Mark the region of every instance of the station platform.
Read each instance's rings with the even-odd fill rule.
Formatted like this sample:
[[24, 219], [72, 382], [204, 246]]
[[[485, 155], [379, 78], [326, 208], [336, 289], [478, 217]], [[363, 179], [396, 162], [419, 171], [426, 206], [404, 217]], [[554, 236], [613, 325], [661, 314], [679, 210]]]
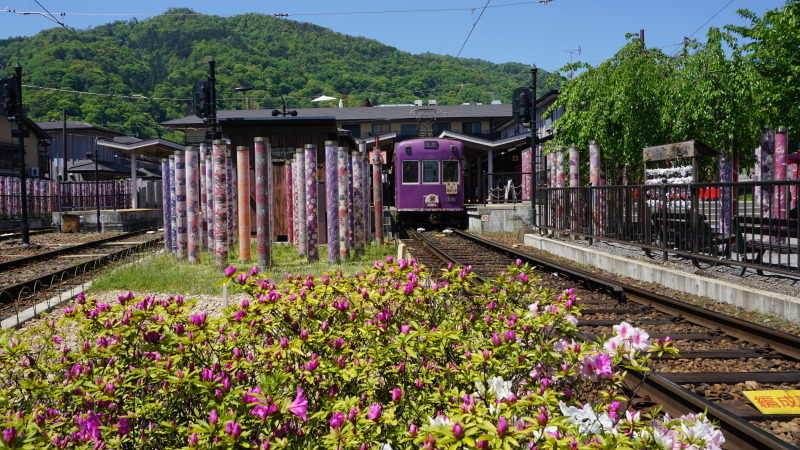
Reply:
[[[163, 215], [161, 209], [119, 209], [117, 210], [100, 210], [100, 224], [103, 232], [129, 232], [158, 227], [163, 225]], [[65, 211], [62, 213], [52, 212], [52, 223], [56, 226], [61, 226], [62, 222], [61, 214], [68, 223], [71, 218], [77, 217], [83, 231], [98, 231], [97, 210], [85, 210], [83, 211]]]
[[476, 233], [499, 232], [515, 232], [525, 229], [530, 229], [530, 222], [531, 210], [530, 203], [516, 203], [514, 204], [496, 204], [466, 205], [465, 208], [467, 212], [468, 224], [468, 230]]

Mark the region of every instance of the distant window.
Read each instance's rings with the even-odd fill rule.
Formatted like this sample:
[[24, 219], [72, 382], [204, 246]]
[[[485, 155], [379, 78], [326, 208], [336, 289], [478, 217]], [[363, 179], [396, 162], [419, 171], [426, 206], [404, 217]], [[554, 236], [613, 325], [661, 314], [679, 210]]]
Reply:
[[418, 128], [416, 124], [402, 124], [400, 125], [401, 129], [400, 131], [402, 136], [417, 136], [418, 134]]
[[433, 160], [427, 160], [423, 162], [422, 170], [423, 178], [423, 183], [439, 183], [439, 161]]
[[462, 122], [462, 130], [464, 134], [473, 135], [481, 135], [481, 122]]
[[388, 124], [372, 124], [371, 128], [372, 128], [371, 134], [372, 136], [376, 136], [388, 133], [392, 130], [391, 129], [390, 124], [386, 123]]
[[353, 137], [360, 138], [361, 136], [361, 125], [359, 124], [351, 124], [347, 125], [343, 125], [342, 128], [350, 132], [353, 136]]
[[442, 161], [442, 180], [444, 183], [451, 182], [459, 182], [459, 165], [458, 161], [452, 160]]
[[438, 136], [444, 131], [450, 131], [451, 129], [451, 123], [449, 122], [436, 122], [432, 124], [433, 135]]
[[419, 161], [415, 160], [407, 160], [402, 162], [402, 184], [410, 184], [419, 183]]

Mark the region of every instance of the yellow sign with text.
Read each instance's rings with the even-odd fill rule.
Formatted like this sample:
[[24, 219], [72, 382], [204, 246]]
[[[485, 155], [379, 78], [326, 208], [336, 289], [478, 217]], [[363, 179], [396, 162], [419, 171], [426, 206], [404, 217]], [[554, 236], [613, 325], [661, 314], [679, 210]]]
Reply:
[[767, 391], [744, 391], [742, 392], [756, 407], [762, 414], [800, 414], [800, 390], [769, 390]]

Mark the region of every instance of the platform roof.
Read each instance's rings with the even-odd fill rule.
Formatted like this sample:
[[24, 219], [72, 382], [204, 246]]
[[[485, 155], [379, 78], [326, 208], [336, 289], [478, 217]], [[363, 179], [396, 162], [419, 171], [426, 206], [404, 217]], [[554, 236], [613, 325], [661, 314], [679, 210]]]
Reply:
[[117, 142], [98, 139], [96, 143], [100, 146], [108, 147], [123, 153], [139, 155], [143, 155], [154, 159], [167, 158], [176, 151], [186, 149], [183, 145], [163, 139], [156, 139], [144, 140], [136, 142]]

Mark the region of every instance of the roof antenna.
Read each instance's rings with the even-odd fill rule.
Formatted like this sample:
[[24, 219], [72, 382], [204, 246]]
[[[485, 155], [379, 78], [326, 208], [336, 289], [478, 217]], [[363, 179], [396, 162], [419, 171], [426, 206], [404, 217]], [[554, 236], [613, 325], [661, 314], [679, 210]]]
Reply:
[[[562, 49], [561, 51], [564, 51], [570, 53], [570, 66], [573, 62], [573, 54], [578, 53], [576, 54], [580, 55], [582, 51], [580, 46], [575, 50], [568, 49], [566, 50]], [[570, 69], [568, 72], [568, 79], [571, 79], [573, 76], [573, 70]]]

